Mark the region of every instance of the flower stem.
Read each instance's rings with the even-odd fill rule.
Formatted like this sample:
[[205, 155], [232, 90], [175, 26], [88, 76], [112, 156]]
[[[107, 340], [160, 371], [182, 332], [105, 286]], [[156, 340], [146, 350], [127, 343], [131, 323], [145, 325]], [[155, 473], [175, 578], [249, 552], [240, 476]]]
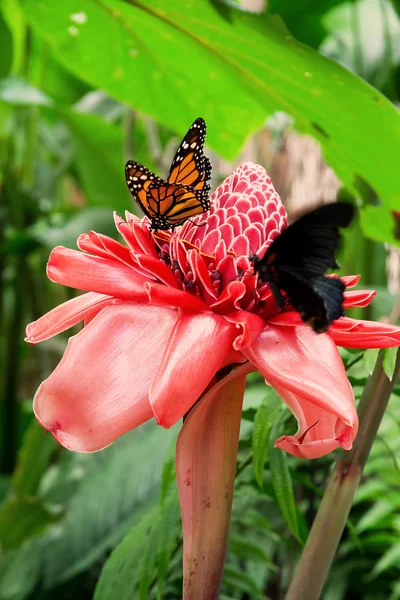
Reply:
[[245, 363], [215, 384], [192, 409], [185, 421], [177, 440], [176, 461], [176, 468], [181, 510], [183, 531], [183, 600], [218, 600], [227, 549], [237, 457], [239, 435], [246, 375], [255, 368], [249, 363]]
[[[367, 382], [358, 409], [360, 426], [357, 437], [351, 450], [343, 453], [342, 457], [338, 460], [330, 477], [320, 506], [292, 581], [287, 593], [285, 600], [319, 600], [327, 576], [346, 523], [363, 470], [400, 370], [400, 352], [398, 353], [392, 382], [387, 378], [382, 365], [383, 356], [381, 350], [374, 370]], [[390, 322], [396, 323], [400, 315], [400, 295], [392, 312]]]

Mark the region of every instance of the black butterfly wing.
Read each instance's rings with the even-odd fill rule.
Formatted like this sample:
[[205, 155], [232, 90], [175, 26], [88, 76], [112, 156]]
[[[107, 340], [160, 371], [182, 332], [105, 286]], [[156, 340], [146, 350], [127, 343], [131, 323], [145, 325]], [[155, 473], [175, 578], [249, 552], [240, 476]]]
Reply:
[[290, 302], [299, 313], [303, 321], [312, 327], [315, 332], [320, 333], [325, 332], [333, 321], [343, 316], [343, 294], [345, 289], [345, 285], [340, 279], [323, 277], [308, 278], [307, 274], [288, 268], [283, 267], [277, 269], [275, 273], [275, 278], [272, 284], [285, 291], [288, 297]]
[[335, 203], [322, 206], [302, 216], [285, 230], [281, 234], [271, 245], [259, 262], [260, 265], [274, 264], [275, 267], [285, 266], [304, 271], [311, 277], [323, 276], [328, 268], [338, 268], [334, 257], [340, 238], [339, 228], [343, 228], [348, 226], [354, 214], [354, 207], [347, 203]]
[[167, 178], [170, 183], [175, 183], [191, 187], [209, 194], [210, 188], [209, 181], [211, 177], [211, 161], [203, 154], [206, 131], [206, 124], [203, 118], [198, 118], [191, 126], [186, 134], [177, 150], [174, 158]]

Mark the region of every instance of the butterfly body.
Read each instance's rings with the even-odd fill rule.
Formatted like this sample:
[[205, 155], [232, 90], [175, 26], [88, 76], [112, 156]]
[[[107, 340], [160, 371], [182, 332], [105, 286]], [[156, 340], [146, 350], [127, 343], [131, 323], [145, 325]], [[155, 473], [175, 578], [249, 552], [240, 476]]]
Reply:
[[268, 283], [279, 307], [283, 310], [285, 303], [282, 291], [286, 293], [289, 301], [298, 312], [303, 320], [319, 333], [326, 331], [331, 323], [343, 315], [343, 295], [345, 286], [340, 279], [325, 276], [327, 268], [338, 268], [334, 255], [340, 240], [339, 228], [348, 226], [354, 214], [354, 207], [345, 203], [325, 205], [304, 215], [282, 232], [261, 258], [254, 254], [250, 258], [254, 271], [258, 276], [259, 281]]
[[172, 230], [177, 226], [182, 225], [186, 220], [209, 210], [210, 206], [209, 198], [211, 171], [211, 164], [208, 158], [203, 154], [203, 150], [206, 131], [206, 125], [203, 119], [199, 118], [192, 124], [177, 150], [168, 175], [167, 180], [162, 179], [141, 164], [134, 161], [128, 161], [125, 168], [127, 185], [134, 198], [145, 214], [151, 220], [151, 231], [164, 230]]

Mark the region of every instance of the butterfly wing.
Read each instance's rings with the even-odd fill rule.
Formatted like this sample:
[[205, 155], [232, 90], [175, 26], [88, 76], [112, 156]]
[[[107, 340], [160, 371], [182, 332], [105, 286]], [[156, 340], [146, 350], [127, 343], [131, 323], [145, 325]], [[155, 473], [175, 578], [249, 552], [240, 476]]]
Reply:
[[210, 202], [208, 196], [210, 190], [211, 164], [208, 158], [204, 156], [203, 151], [206, 132], [206, 124], [202, 118], [198, 118], [189, 129], [176, 152], [167, 180], [161, 179], [144, 166], [134, 161], [129, 161], [126, 165], [126, 179], [128, 187], [138, 204], [146, 215], [151, 221], [151, 230], [168, 230], [182, 224], [189, 218], [210, 210]]
[[263, 258], [259, 259], [263, 265], [272, 263], [276, 266], [287, 266], [307, 272], [309, 276], [316, 277], [323, 276], [328, 268], [338, 268], [334, 257], [340, 238], [339, 229], [348, 226], [354, 214], [354, 207], [349, 203], [337, 203], [322, 206], [304, 215], [282, 232], [280, 236], [274, 241], [266, 252]]
[[260, 281], [269, 282], [279, 307], [283, 308], [280, 290], [285, 291], [291, 304], [300, 314], [303, 320], [319, 333], [325, 331], [333, 321], [343, 316], [343, 296], [345, 285], [338, 279], [325, 277], [326, 269], [337, 267], [334, 256], [340, 239], [339, 228], [348, 226], [354, 214], [354, 207], [349, 204], [329, 204], [321, 207], [301, 217], [284, 231], [271, 245], [261, 258], [256, 255], [249, 257]]
[[202, 118], [198, 118], [189, 129], [178, 148], [172, 163], [169, 174], [167, 178], [170, 183], [175, 183], [192, 187], [193, 189], [209, 193], [210, 189], [209, 181], [211, 177], [211, 161], [203, 154], [206, 131], [206, 123]]
[[157, 213], [149, 202], [148, 191], [152, 184], [156, 186], [162, 185], [164, 181], [144, 166], [134, 161], [127, 161], [125, 168], [126, 182], [129, 190], [137, 203], [147, 217], [152, 220], [157, 217]]
[[126, 179], [128, 187], [138, 204], [145, 214], [151, 221], [151, 230], [168, 230], [180, 225], [189, 218], [209, 210], [210, 204], [207, 192], [201, 191], [196, 191], [188, 187], [168, 182], [157, 176], [141, 164], [134, 161], [128, 161], [126, 165]]
[[283, 267], [277, 269], [274, 282], [277, 287], [285, 291], [292, 305], [299, 313], [303, 321], [312, 327], [315, 332], [320, 333], [325, 332], [333, 321], [343, 316], [343, 305], [345, 285], [340, 279], [323, 277], [308, 278], [307, 274], [288, 268]]
[[149, 187], [148, 192], [148, 204], [153, 214], [156, 214], [154, 226], [158, 224], [157, 229], [171, 229], [182, 224], [188, 219], [209, 210], [210, 206], [208, 195], [206, 192], [198, 191], [183, 186], [163, 181], [161, 184]]

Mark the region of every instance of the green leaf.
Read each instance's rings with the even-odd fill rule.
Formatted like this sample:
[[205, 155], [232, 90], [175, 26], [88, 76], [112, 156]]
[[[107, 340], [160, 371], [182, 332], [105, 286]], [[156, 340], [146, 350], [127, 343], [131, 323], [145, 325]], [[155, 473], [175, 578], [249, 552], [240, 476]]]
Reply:
[[0, 541], [3, 549], [8, 549], [18, 547], [26, 540], [38, 535], [46, 528], [53, 519], [41, 500], [24, 500], [14, 499], [7, 502], [2, 508], [0, 515]]
[[369, 375], [371, 375], [374, 369], [378, 356], [380, 350], [378, 349], [368, 349], [364, 351], [363, 360], [363, 364]]
[[223, 581], [222, 585], [236, 591], [234, 592], [240, 591], [255, 600], [263, 600], [265, 597], [261, 590], [257, 585], [253, 578], [239, 569], [227, 564], [224, 570]]
[[166, 499], [172, 484], [175, 480], [176, 476], [175, 467], [175, 455], [176, 439], [174, 439], [171, 444], [170, 448], [168, 450], [167, 457], [165, 461], [162, 473], [161, 482], [160, 500], [161, 508], [163, 508]]
[[19, 454], [16, 470], [13, 475], [11, 483], [10, 496], [3, 504], [0, 509], [0, 541], [3, 548], [8, 549], [20, 546], [24, 541], [40, 534], [51, 523], [55, 520], [54, 516], [50, 513], [42, 498], [38, 497], [39, 484], [48, 466], [50, 457], [57, 444], [52, 436], [46, 435], [42, 427], [34, 419], [26, 432]]
[[[161, 595], [167, 576], [170, 564], [174, 553], [180, 546], [182, 542], [181, 533], [181, 524], [178, 494], [173, 490], [162, 508], [162, 513], [160, 525], [157, 536], [158, 541], [157, 548], [157, 576], [159, 597]], [[177, 540], [179, 534], [179, 542]]]
[[326, 35], [327, 31], [323, 17], [333, 6], [343, 3], [345, 0], [298, 0], [294, 2], [291, 0], [271, 0], [268, 4], [268, 8], [271, 14], [279, 14], [282, 18], [290, 31], [298, 40], [316, 48], [318, 47]]
[[10, 105], [23, 106], [52, 106], [52, 101], [49, 97], [36, 87], [16, 77], [7, 77], [7, 78], [0, 80], [0, 100]]
[[[149, 425], [125, 436], [107, 450], [103, 462], [100, 454], [97, 459], [101, 466], [83, 481], [77, 493], [70, 502], [65, 520], [57, 524], [59, 535], [48, 539], [44, 553], [45, 569], [45, 586], [50, 587], [67, 580], [86, 569], [102, 556], [104, 552], [115, 545], [125, 533], [135, 514], [146, 514], [148, 505], [158, 501], [161, 474], [165, 453], [175, 433], [173, 429], [166, 431], [155, 425]], [[87, 509], [93, 506], [94, 510]]]
[[[390, 293], [387, 288], [382, 286], [374, 285], [373, 288], [377, 293], [374, 300], [370, 306], [371, 312], [371, 318], [374, 320], [380, 320], [384, 317], [388, 318], [390, 315], [394, 306], [396, 299], [396, 294]], [[370, 286], [366, 286], [367, 290]]]
[[[116, 597], [120, 600], [130, 600], [137, 597], [148, 598], [148, 589], [151, 582], [150, 574], [154, 571], [157, 546], [160, 553], [166, 551], [165, 543], [169, 536], [165, 534], [165, 518], [168, 524], [173, 523], [172, 528], [175, 532], [179, 531], [180, 523], [179, 509], [173, 507], [177, 507], [177, 495], [175, 491], [166, 502], [165, 510], [161, 512], [158, 504], [152, 507], [148, 514], [136, 522], [122, 541], [113, 552], [105, 564], [97, 584], [95, 593], [94, 600], [112, 600]], [[162, 568], [162, 572], [165, 573], [165, 564]], [[149, 550], [153, 549], [153, 557]], [[168, 551], [170, 557], [172, 552]], [[138, 594], [140, 588], [141, 595]]]
[[[61, 503], [65, 515], [54, 525], [49, 525], [43, 534], [32, 538], [21, 550], [27, 563], [32, 564], [29, 579], [32, 586], [40, 579], [48, 590], [86, 570], [119, 542], [132, 523], [145, 519], [152, 506], [159, 508], [159, 493], [161, 472], [164, 458], [175, 432], [163, 430], [157, 426], [148, 424], [124, 436], [101, 453], [85, 455], [64, 452], [62, 456], [64, 460], [50, 469], [41, 483], [41, 491], [47, 504]], [[21, 570], [14, 568], [12, 560], [7, 573], [7, 585], [12, 589], [20, 587], [19, 579]], [[33, 512], [30, 508], [21, 519], [28, 518]], [[0, 573], [0, 591], [3, 585]], [[4, 595], [4, 600], [9, 600], [8, 596]]]
[[[348, 2], [342, 2], [340, 6], [331, 11], [324, 17], [323, 22], [329, 33], [320, 48], [321, 52], [336, 60], [380, 90], [385, 90], [388, 96], [393, 95], [391, 80], [393, 76], [393, 70], [399, 62], [399, 37], [400, 29], [399, 20], [391, 5], [390, 0], [355, 0], [352, 7]], [[374, 48], [371, 52], [371, 38], [374, 38]]]
[[247, 385], [245, 392], [244, 401], [243, 406], [244, 410], [257, 409], [260, 405], [265, 396], [266, 388], [265, 382], [261, 383], [257, 383], [253, 385]]
[[[162, 123], [183, 133], [194, 118], [202, 115], [209, 122], [209, 145], [225, 157], [231, 158], [237, 154], [247, 136], [261, 126], [268, 115], [278, 110], [287, 112], [294, 118], [296, 127], [320, 141], [327, 159], [345, 185], [354, 190], [357, 180], [363, 179], [390, 209], [398, 206], [400, 193], [400, 171], [396, 166], [400, 151], [400, 116], [395, 106], [377, 91], [342, 67], [292, 39], [278, 17], [251, 15], [231, 8], [228, 18], [211, 3], [177, 1], [166, 9], [164, 0], [129, 3], [118, 0], [106, 0], [100, 5], [94, 0], [81, 0], [78, 12], [75, 0], [66, 0], [61, 4], [46, 0], [22, 0], [21, 4], [29, 22], [47, 41], [61, 64], [92, 85], [104, 89], [117, 99], [153, 116]], [[103, 36], [98, 33], [103, 32], [119, 43], [105, 45]], [[376, 146], [382, 150], [376, 155]]]
[[42, 223], [38, 222], [30, 230], [31, 237], [50, 250], [59, 244], [69, 248], [76, 248], [78, 236], [83, 233], [93, 230], [111, 237], [116, 237], [116, 230], [111, 209], [90, 207], [90, 208], [80, 210], [68, 218], [64, 225], [60, 226], [50, 223]]
[[117, 597], [120, 600], [131, 600], [137, 592], [139, 577], [139, 567], [143, 549], [148, 537], [151, 533], [153, 527], [159, 516], [159, 508], [158, 504], [154, 504], [148, 512], [139, 522], [134, 525], [126, 536], [113, 552], [105, 564], [97, 584], [95, 593], [94, 600], [112, 600]]
[[12, 63], [10, 71], [13, 75], [21, 72], [25, 58], [25, 28], [24, 17], [21, 9], [18, 0], [2, 0], [1, 5], [1, 10], [5, 21], [12, 35]]
[[238, 558], [260, 563], [271, 567], [271, 559], [259, 542], [251, 541], [244, 535], [234, 534], [229, 535], [229, 552], [232, 552]]
[[281, 424], [277, 423], [271, 430], [269, 440], [270, 446], [269, 455], [269, 459], [273, 488], [277, 499], [278, 505], [289, 528], [294, 537], [301, 543], [303, 543], [301, 537], [297, 509], [295, 501], [293, 484], [288, 465], [287, 455], [281, 450], [274, 447], [274, 443], [278, 437]]
[[397, 543], [388, 550], [378, 561], [375, 565], [371, 573], [368, 577], [368, 581], [378, 576], [389, 569], [393, 567], [397, 570], [399, 565], [400, 557], [400, 543]]
[[[400, 227], [395, 218], [392, 211], [385, 206], [366, 205], [360, 212], [360, 222], [362, 230], [365, 236], [371, 239], [379, 242], [388, 243], [395, 246], [400, 247]], [[392, 203], [392, 208], [396, 210], [396, 205]]]
[[391, 348], [387, 348], [383, 349], [383, 360], [382, 364], [384, 372], [390, 381], [392, 381], [395, 369], [398, 349], [396, 346]]
[[381, 499], [374, 503], [370, 509], [366, 512], [363, 515], [359, 521], [356, 526], [356, 530], [358, 534], [365, 532], [371, 529], [381, 528], [382, 523], [387, 517], [392, 516], [393, 512], [395, 508], [393, 504], [385, 499]]
[[12, 37], [7, 25], [0, 12], [0, 77], [5, 77], [9, 72], [11, 67], [12, 61]]
[[82, 179], [83, 187], [90, 204], [97, 206], [109, 207], [120, 212], [132, 208], [132, 199], [126, 185], [124, 169], [123, 132], [121, 128], [94, 115], [64, 111], [63, 116], [72, 133], [76, 152], [76, 167]]
[[23, 442], [19, 455], [16, 470], [13, 477], [13, 487], [16, 494], [20, 496], [33, 496], [37, 494], [40, 481], [48, 466], [50, 457], [54, 450], [59, 447], [52, 435], [45, 435], [45, 431], [36, 420], [33, 420], [25, 434]]
[[28, 541], [21, 549], [10, 551], [4, 554], [0, 562], [0, 600], [23, 600], [28, 597], [34, 588], [38, 580], [41, 558], [39, 553], [32, 551], [32, 547]]
[[268, 394], [263, 400], [256, 413], [254, 424], [252, 440], [253, 462], [253, 466], [255, 478], [261, 489], [263, 488], [264, 466], [268, 455], [269, 441], [269, 436], [270, 430], [282, 407], [282, 402], [274, 390], [271, 388]]

